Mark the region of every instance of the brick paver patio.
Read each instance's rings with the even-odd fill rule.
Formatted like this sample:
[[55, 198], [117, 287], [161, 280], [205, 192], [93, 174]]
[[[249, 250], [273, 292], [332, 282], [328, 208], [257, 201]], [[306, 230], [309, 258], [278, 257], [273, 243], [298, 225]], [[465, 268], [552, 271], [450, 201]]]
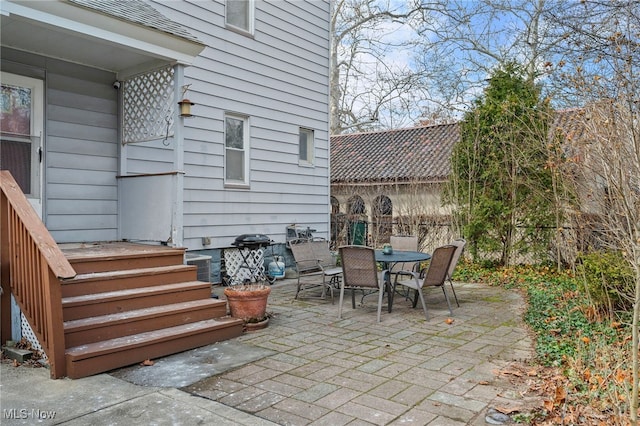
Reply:
[[275, 354], [190, 386], [184, 390], [253, 414], [281, 425], [392, 425], [405, 424], [428, 425], [484, 425], [487, 410], [496, 407], [517, 409], [524, 404], [518, 389], [505, 378], [495, 373], [514, 361], [523, 361], [533, 357], [532, 342], [521, 321], [524, 303], [518, 291], [476, 284], [456, 284], [460, 307], [454, 307], [453, 323], [447, 324], [449, 315], [442, 291], [436, 288], [427, 290], [426, 297], [431, 321], [426, 322], [420, 304], [415, 310], [400, 296], [396, 296], [392, 314], [383, 309], [382, 322], [376, 323], [376, 296], [366, 297], [364, 305], [352, 310], [350, 298], [345, 300], [342, 320], [337, 319], [338, 301], [310, 299], [294, 300], [295, 280], [283, 280], [273, 285], [268, 309], [273, 315], [268, 328], [246, 334], [238, 339], [245, 344], [273, 350]]

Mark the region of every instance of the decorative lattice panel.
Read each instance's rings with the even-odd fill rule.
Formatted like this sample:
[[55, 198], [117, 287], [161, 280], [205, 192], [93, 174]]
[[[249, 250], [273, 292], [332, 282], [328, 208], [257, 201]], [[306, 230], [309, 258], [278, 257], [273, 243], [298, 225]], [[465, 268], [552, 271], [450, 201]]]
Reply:
[[31, 345], [32, 349], [39, 351], [42, 355], [42, 359], [46, 359], [47, 357], [43, 350], [41, 345], [26, 318], [22, 312], [21, 315], [21, 331], [22, 337], [26, 339]]
[[130, 143], [146, 141], [157, 139], [165, 139], [172, 135], [174, 122], [174, 93], [173, 68], [167, 67], [131, 78], [123, 83], [123, 143]]
[[263, 249], [250, 250], [245, 248], [243, 249], [225, 249], [224, 253], [226, 270], [231, 280], [231, 285], [244, 283], [246, 281], [256, 282], [265, 279], [264, 254]]

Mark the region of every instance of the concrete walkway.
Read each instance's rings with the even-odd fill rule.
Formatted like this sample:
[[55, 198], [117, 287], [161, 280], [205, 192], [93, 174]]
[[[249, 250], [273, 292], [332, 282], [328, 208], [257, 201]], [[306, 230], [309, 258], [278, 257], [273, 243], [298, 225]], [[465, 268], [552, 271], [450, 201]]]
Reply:
[[[521, 410], [527, 403], [507, 377], [496, 374], [512, 361], [523, 361], [533, 356], [532, 343], [521, 321], [524, 303], [517, 291], [475, 284], [456, 284], [460, 307], [455, 307], [452, 324], [441, 289], [429, 289], [426, 294], [431, 320], [427, 323], [420, 307], [414, 309], [401, 296], [396, 296], [392, 314], [383, 309], [382, 322], [376, 323], [376, 296], [366, 297], [364, 305], [352, 310], [350, 299], [346, 300], [342, 321], [337, 318], [338, 302], [314, 299], [294, 300], [295, 279], [275, 283], [268, 303], [272, 318], [268, 328], [246, 334], [237, 339], [158, 360], [150, 367], [135, 366], [79, 380], [49, 380], [47, 370], [12, 366], [9, 361], [2, 361], [0, 380], [0, 404], [2, 425], [24, 424], [169, 425], [213, 424], [220, 425], [392, 425], [396, 424], [437, 425], [485, 425], [493, 407]], [[222, 294], [221, 288], [214, 288], [215, 293]], [[53, 411], [55, 418], [46, 418]]]

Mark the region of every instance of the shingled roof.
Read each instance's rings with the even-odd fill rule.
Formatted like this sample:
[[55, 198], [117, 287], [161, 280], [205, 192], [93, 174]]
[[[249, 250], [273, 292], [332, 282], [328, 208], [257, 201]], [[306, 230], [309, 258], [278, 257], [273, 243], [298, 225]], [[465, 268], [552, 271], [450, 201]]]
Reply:
[[87, 8], [127, 21], [132, 22], [160, 31], [193, 41], [198, 41], [198, 39], [189, 33], [187, 29], [181, 25], [171, 20], [146, 3], [140, 0], [68, 0], [70, 3]]
[[331, 184], [373, 182], [397, 182], [418, 180], [422, 182], [440, 182], [446, 180], [450, 172], [450, 162], [453, 146], [460, 139], [459, 125], [455, 123], [374, 132], [337, 135], [331, 137]]

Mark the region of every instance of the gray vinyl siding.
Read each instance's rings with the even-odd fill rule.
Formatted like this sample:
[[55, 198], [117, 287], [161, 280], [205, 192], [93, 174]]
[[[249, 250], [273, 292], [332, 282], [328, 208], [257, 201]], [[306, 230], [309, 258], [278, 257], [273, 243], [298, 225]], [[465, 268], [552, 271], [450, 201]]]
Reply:
[[173, 170], [174, 146], [171, 138], [169, 146], [163, 146], [162, 141], [149, 141], [140, 143], [128, 144], [127, 149], [127, 174], [134, 174], [157, 173], [162, 173]]
[[[184, 217], [184, 245], [190, 249], [228, 247], [235, 237], [244, 233], [264, 233], [284, 243], [286, 226], [295, 223], [317, 229], [318, 235], [329, 236], [329, 141], [328, 118], [329, 34], [329, 2], [320, 0], [298, 1], [255, 1], [255, 34], [251, 37], [226, 29], [224, 23], [224, 0], [148, 1], [165, 16], [189, 29], [190, 33], [207, 46], [193, 64], [184, 70], [185, 84], [190, 85], [187, 97], [195, 104], [191, 110], [195, 117], [184, 119]], [[124, 165], [126, 174], [162, 173], [173, 171], [176, 145], [173, 138], [130, 144], [119, 150], [117, 91], [112, 88], [115, 74], [93, 68], [2, 48], [3, 71], [45, 79], [45, 151], [44, 216], [45, 223], [57, 242], [105, 241], [118, 239], [118, 190], [116, 178], [120, 164]], [[229, 112], [249, 117], [250, 126], [250, 187], [241, 189], [224, 186], [224, 115]], [[314, 130], [314, 167], [300, 166], [298, 160], [298, 132], [301, 127]], [[212, 245], [203, 247], [201, 239], [211, 237]], [[118, 160], [122, 151], [126, 158]]]
[[116, 77], [111, 73], [82, 66], [56, 61], [49, 61], [47, 76], [47, 127], [46, 174], [47, 188], [45, 206], [47, 227], [58, 242], [98, 241], [113, 240], [117, 239], [117, 186], [116, 177], [118, 168], [117, 93], [111, 86]]
[[[192, 110], [196, 117], [185, 119], [184, 242], [189, 249], [202, 249], [201, 236], [211, 237], [212, 243], [208, 248], [229, 246], [236, 236], [245, 233], [265, 233], [278, 242], [284, 242], [286, 226], [295, 223], [317, 229], [319, 235], [327, 236], [329, 215], [328, 57], [329, 41], [329, 3], [322, 1], [269, 2], [256, 0], [254, 37], [250, 37], [224, 28], [224, 1], [195, 2], [154, 2], [154, 7], [170, 18], [190, 28], [191, 33], [208, 46], [191, 66], [185, 69], [185, 84], [191, 84], [187, 97], [196, 104]], [[250, 117], [250, 187], [244, 190], [224, 186], [224, 112], [236, 113]], [[314, 167], [303, 167], [298, 165], [298, 134], [300, 127], [314, 129]]]
[[117, 157], [117, 113], [116, 92], [110, 87], [115, 77], [112, 73], [9, 49], [2, 49], [3, 70], [23, 75], [41, 78], [45, 81], [44, 172], [44, 222], [57, 242], [103, 241], [117, 239], [117, 195], [116, 176], [118, 164]]

